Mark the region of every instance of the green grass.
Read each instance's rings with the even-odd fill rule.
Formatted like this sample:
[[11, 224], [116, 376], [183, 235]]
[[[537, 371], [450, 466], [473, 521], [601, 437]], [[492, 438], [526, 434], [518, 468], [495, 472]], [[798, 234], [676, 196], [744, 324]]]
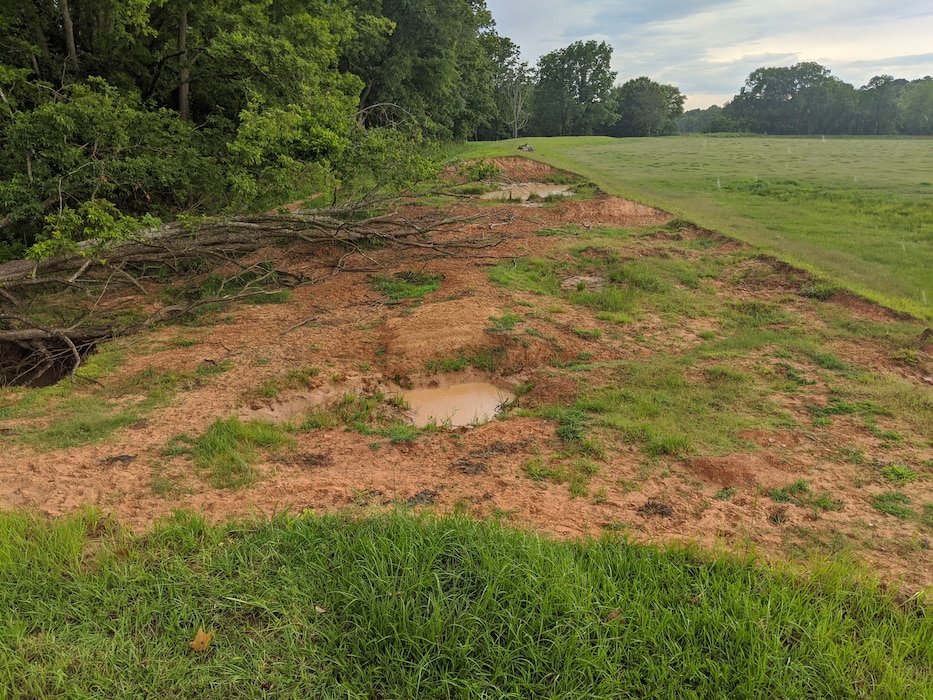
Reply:
[[[745, 561], [701, 555], [690, 549], [659, 550], [615, 539], [566, 544], [462, 518], [416, 519], [400, 514], [354, 521], [344, 516], [287, 517], [210, 526], [193, 515], [178, 514], [150, 534], [131, 535], [100, 515], [88, 512], [58, 522], [16, 513], [0, 515], [0, 684], [11, 697], [123, 697], [518, 698], [727, 697], [731, 698], [928, 697], [933, 693], [933, 619], [921, 606], [897, 607], [893, 594], [833, 567], [811, 576], [772, 572]], [[196, 652], [189, 645], [200, 627], [214, 635], [206, 651]]]
[[[206, 371], [199, 366], [192, 375], [148, 368], [128, 377], [105, 384], [96, 378], [104, 379], [117, 365], [123, 356], [122, 352], [107, 353], [97, 361], [84, 367], [86, 378], [95, 377], [92, 386], [73, 384], [66, 380], [52, 386], [39, 389], [18, 388], [5, 390], [2, 395], [6, 399], [0, 407], [0, 419], [25, 421], [16, 431], [15, 439], [43, 450], [51, 450], [97, 443], [108, 439], [114, 432], [137, 422], [154, 409], [164, 404], [188, 381], [200, 381], [231, 366], [229, 361], [222, 362]], [[128, 407], [119, 399], [129, 395], [142, 397]]]
[[576, 403], [578, 408], [593, 416], [594, 423], [611, 432], [620, 435], [624, 441], [637, 444], [651, 457], [688, 455], [694, 453], [725, 454], [747, 448], [740, 432], [755, 427], [777, 428], [786, 422], [786, 416], [764, 393], [763, 388], [751, 375], [718, 365], [706, 368], [701, 379], [689, 378], [688, 372], [695, 359], [689, 356], [679, 357], [656, 355], [644, 361], [619, 363], [608, 373], [609, 384], [587, 391]]
[[901, 492], [891, 491], [875, 495], [871, 500], [872, 506], [882, 512], [896, 517], [900, 519], [906, 519], [915, 515], [914, 511], [910, 508], [911, 499]]
[[[699, 225], [751, 243], [803, 268], [822, 273], [821, 284], [811, 290], [812, 299], [826, 298], [836, 286], [848, 288], [891, 307], [933, 320], [933, 250], [928, 244], [933, 227], [930, 174], [933, 170], [931, 139], [748, 137], [687, 136], [666, 138], [614, 139], [604, 137], [529, 139], [537, 150], [530, 157], [586, 177], [608, 192], [656, 206]], [[467, 158], [512, 155], [519, 141], [465, 144], [458, 155]]]
[[522, 320], [520, 315], [508, 313], [500, 317], [489, 317], [490, 325], [485, 330], [492, 333], [499, 333], [511, 331], [515, 329], [516, 324]]
[[225, 419], [216, 419], [200, 438], [194, 439], [182, 434], [173, 440], [166, 451], [170, 454], [186, 454], [194, 460], [198, 469], [215, 488], [237, 489], [253, 483], [260, 477], [254, 466], [259, 459], [258, 449], [275, 450], [288, 445], [292, 440], [282, 427], [267, 421], [242, 422], [235, 417]]
[[790, 503], [802, 507], [812, 507], [818, 510], [825, 510], [836, 511], [841, 510], [843, 505], [841, 501], [834, 499], [826, 492], [818, 494], [814, 493], [807, 482], [803, 480], [799, 480], [779, 489], [773, 488], [769, 490], [768, 494], [773, 501], [781, 503]]
[[493, 348], [478, 348], [467, 353], [461, 349], [455, 357], [446, 357], [432, 358], [425, 363], [426, 371], [434, 373], [440, 372], [445, 373], [463, 371], [469, 366], [486, 372], [493, 373], [497, 371], [507, 349], [500, 347]]
[[393, 302], [399, 302], [406, 299], [418, 299], [438, 290], [441, 284], [442, 276], [428, 273], [409, 271], [403, 271], [388, 277], [376, 277], [373, 282], [373, 289], [384, 294]]
[[903, 484], [915, 481], [919, 478], [917, 473], [911, 468], [905, 465], [893, 464], [882, 469], [882, 475], [886, 481], [896, 484]]
[[307, 389], [313, 386], [312, 380], [320, 374], [321, 369], [312, 365], [300, 368], [289, 370], [285, 373], [265, 380], [246, 395], [269, 398], [273, 398], [283, 391]]

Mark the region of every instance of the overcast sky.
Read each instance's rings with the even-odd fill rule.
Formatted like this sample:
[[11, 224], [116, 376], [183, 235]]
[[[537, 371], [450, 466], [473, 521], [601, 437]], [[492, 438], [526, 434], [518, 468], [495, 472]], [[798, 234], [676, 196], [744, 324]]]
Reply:
[[762, 66], [790, 66], [801, 61], [814, 61], [830, 69], [833, 75], [859, 88], [876, 75], [889, 74], [899, 78], [913, 79], [933, 74], [933, 1], [929, 0], [663, 0], [485, 0], [496, 22], [497, 34], [510, 38], [521, 47], [524, 60], [534, 65], [540, 56], [580, 40], [605, 41], [613, 47], [613, 69], [618, 72], [617, 83], [644, 75], [658, 82], [676, 85], [687, 97], [686, 109], [701, 108], [724, 103], [739, 91], [749, 73]]

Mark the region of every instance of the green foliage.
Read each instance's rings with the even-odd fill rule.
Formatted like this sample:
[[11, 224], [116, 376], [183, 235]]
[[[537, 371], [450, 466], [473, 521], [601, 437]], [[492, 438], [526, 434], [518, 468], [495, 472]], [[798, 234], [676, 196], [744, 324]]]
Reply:
[[253, 466], [259, 458], [257, 448], [273, 450], [288, 445], [291, 440], [281, 427], [267, 421], [252, 421], [244, 423], [235, 417], [215, 420], [201, 437], [194, 440], [181, 436], [168, 446], [171, 452], [189, 454], [195, 461], [198, 469], [205, 473], [214, 488], [237, 489], [255, 482], [260, 476]]
[[882, 469], [882, 475], [886, 480], [895, 484], [903, 484], [912, 482], [918, 480], [918, 474], [911, 468], [905, 465], [893, 464]]
[[784, 503], [788, 502], [801, 507], [811, 507], [821, 510], [837, 511], [842, 509], [842, 502], [834, 499], [827, 493], [815, 494], [806, 481], [799, 480], [779, 489], [772, 488], [768, 491], [769, 495], [773, 501]]
[[361, 77], [365, 86], [360, 105], [360, 115], [368, 127], [400, 123], [413, 124], [432, 137], [463, 139], [472, 134], [476, 126], [488, 120], [495, 109], [492, 74], [493, 63], [482, 38], [487, 34], [494, 34], [492, 17], [484, 5], [462, 0], [423, 0], [414, 6], [403, 0], [365, 0], [358, 3], [360, 14], [383, 18], [388, 21], [371, 29], [350, 44], [345, 54], [353, 71]]
[[617, 105], [618, 121], [604, 132], [611, 136], [625, 137], [634, 136], [663, 136], [677, 133], [676, 119], [683, 113], [683, 105], [686, 98], [676, 86], [659, 84], [646, 77], [638, 77], [612, 89], [613, 102]]
[[485, 329], [487, 332], [498, 333], [512, 331], [515, 327], [522, 319], [521, 317], [515, 314], [508, 313], [500, 317], [490, 317], [489, 319], [493, 324]]
[[[933, 690], [929, 616], [921, 606], [899, 604], [897, 592], [859, 581], [838, 566], [807, 574], [770, 571], [750, 561], [702, 556], [692, 549], [645, 547], [618, 538], [562, 543], [495, 524], [457, 518], [417, 519], [399, 514], [370, 518], [305, 514], [212, 525], [189, 513], [176, 513], [149, 533], [133, 535], [98, 513], [85, 512], [61, 521], [8, 512], [0, 516], [0, 604], [7, 614], [4, 626], [4, 686], [26, 697], [99, 695], [209, 697], [288, 695], [300, 697], [575, 697], [928, 697]], [[199, 626], [215, 635], [206, 652], [194, 652], [189, 645]]]
[[420, 298], [438, 290], [441, 284], [442, 276], [428, 273], [409, 271], [397, 272], [390, 277], [375, 277], [373, 285], [374, 290], [387, 295], [391, 300], [396, 302], [406, 299]]
[[612, 123], [616, 118], [609, 106], [612, 102], [610, 93], [616, 73], [610, 70], [612, 47], [605, 42], [578, 41], [564, 48], [550, 52], [538, 59], [538, 79], [534, 93], [534, 107], [531, 125], [536, 134], [551, 136], [591, 135], [604, 125]]
[[470, 181], [482, 181], [495, 179], [500, 175], [501, 170], [495, 163], [484, 160], [480, 160], [467, 165], [463, 172]]
[[873, 496], [871, 500], [871, 505], [876, 509], [884, 513], [891, 515], [900, 519], [906, 519], [914, 516], [914, 512], [909, 506], [912, 502], [905, 494], [895, 491], [890, 491]]
[[554, 263], [543, 259], [522, 257], [515, 260], [497, 264], [489, 269], [489, 278], [493, 283], [535, 293], [557, 295], [560, 291], [560, 284]]
[[[421, 127], [445, 122], [452, 132], [467, 134], [493, 110], [488, 63], [480, 47], [479, 32], [492, 23], [488, 12], [465, 2], [437, 4], [445, 19], [437, 24], [451, 41], [386, 16], [400, 12], [389, 3], [293, 2], [129, 2], [73, 0], [69, 7], [50, 3], [2, 17], [5, 41], [0, 53], [0, 261], [30, 253], [36, 259], [74, 250], [77, 243], [94, 240], [80, 250], [92, 256], [109, 241], [122, 240], [134, 231], [183, 214], [217, 214], [232, 210], [267, 210], [279, 204], [327, 192], [330, 203], [384, 186], [397, 192], [437, 171], [436, 161], [426, 153]], [[416, 84], [406, 107], [421, 114], [408, 124], [380, 121], [372, 110], [393, 101], [388, 94], [412, 77], [408, 71], [426, 39], [457, 50], [455, 58], [423, 74], [444, 84], [446, 92], [466, 95], [446, 117], [425, 108], [433, 101], [428, 83]], [[370, 80], [386, 66], [391, 66], [384, 83]], [[379, 51], [399, 43], [391, 59]]]

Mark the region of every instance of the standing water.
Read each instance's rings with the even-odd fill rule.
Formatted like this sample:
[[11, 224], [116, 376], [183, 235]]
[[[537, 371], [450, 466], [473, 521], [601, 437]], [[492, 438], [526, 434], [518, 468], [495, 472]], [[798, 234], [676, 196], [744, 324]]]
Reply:
[[447, 387], [406, 391], [403, 395], [414, 413], [413, 422], [420, 427], [433, 424], [457, 427], [487, 422], [493, 419], [501, 406], [515, 398], [512, 394], [488, 383], [466, 383]]

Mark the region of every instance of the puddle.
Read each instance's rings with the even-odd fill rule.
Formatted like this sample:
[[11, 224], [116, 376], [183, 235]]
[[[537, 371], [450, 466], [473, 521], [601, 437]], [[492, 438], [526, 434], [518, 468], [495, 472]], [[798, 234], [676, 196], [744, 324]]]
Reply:
[[452, 427], [459, 427], [476, 423], [487, 422], [495, 417], [498, 407], [514, 398], [513, 394], [491, 384], [478, 382], [461, 384], [444, 387], [406, 391], [403, 395], [411, 407], [414, 425], [422, 427], [433, 422], [440, 424], [448, 424]]
[[509, 200], [524, 201], [528, 199], [531, 194], [544, 198], [553, 195], [569, 196], [574, 193], [565, 185], [552, 185], [540, 183], [521, 183], [510, 185], [504, 185], [498, 190], [482, 194], [480, 198], [484, 200]]

